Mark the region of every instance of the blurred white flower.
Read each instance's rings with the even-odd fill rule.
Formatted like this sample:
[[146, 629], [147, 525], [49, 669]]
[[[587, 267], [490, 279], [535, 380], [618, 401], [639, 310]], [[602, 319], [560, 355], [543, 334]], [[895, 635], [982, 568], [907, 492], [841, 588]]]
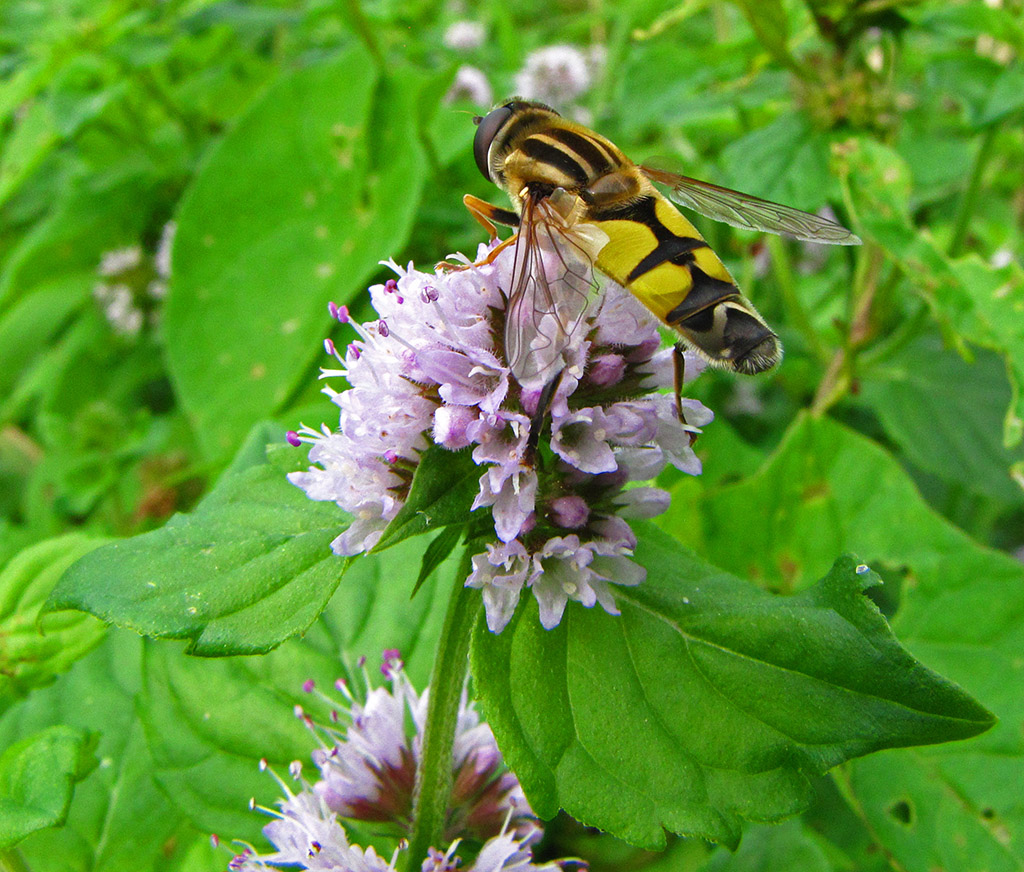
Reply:
[[103, 277], [112, 277], [136, 268], [141, 264], [143, 256], [142, 248], [137, 245], [113, 250], [103, 253], [98, 269], [99, 275]]
[[573, 102], [585, 93], [593, 84], [592, 61], [584, 52], [572, 45], [556, 44], [538, 49], [528, 55], [521, 70], [515, 76], [516, 89], [519, 96], [563, 107]]
[[458, 101], [466, 101], [482, 107], [489, 107], [493, 102], [493, 92], [490, 84], [485, 74], [478, 68], [464, 64], [458, 70], [452, 85], [443, 99], [448, 104]]
[[486, 34], [484, 25], [480, 22], [465, 20], [461, 20], [453, 23], [448, 27], [443, 36], [443, 42], [446, 47], [459, 52], [470, 52], [478, 48], [483, 44]]
[[158, 321], [160, 313], [157, 304], [166, 297], [171, 269], [171, 251], [176, 225], [172, 220], [164, 225], [156, 250], [150, 256], [137, 244], [102, 253], [97, 270], [100, 281], [94, 286], [93, 295], [102, 308], [104, 316], [117, 334], [130, 337], [138, 336], [145, 324], [155, 325]]

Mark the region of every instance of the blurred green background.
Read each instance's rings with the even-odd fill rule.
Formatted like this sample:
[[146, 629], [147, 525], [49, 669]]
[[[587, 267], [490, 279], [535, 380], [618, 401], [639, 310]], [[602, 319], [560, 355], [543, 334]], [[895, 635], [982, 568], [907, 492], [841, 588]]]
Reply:
[[[463, 192], [502, 202], [472, 161], [473, 116], [513, 92], [547, 101], [607, 136], [635, 160], [667, 155], [689, 174], [810, 211], [831, 210], [866, 241], [858, 249], [828, 249], [696, 221], [787, 347], [780, 369], [755, 381], [708, 373], [693, 390], [719, 417], [697, 444], [707, 468], [701, 480], [678, 482], [668, 529], [713, 561], [780, 591], [803, 584], [805, 567], [769, 530], [787, 506], [821, 496], [771, 460], [803, 438], [806, 467], [835, 439], [811, 429], [828, 418], [899, 480], [892, 500], [863, 521], [912, 542], [926, 523], [963, 531], [968, 557], [936, 547], [927, 558], [970, 575], [970, 555], [1024, 549], [1024, 274], [1021, 255], [1024, 220], [1024, 17], [1020, 0], [750, 0], [499, 2], [136, 2], [5, 0], [0, 10], [0, 486], [0, 581], [0, 747], [61, 723], [80, 731], [71, 757], [98, 749], [99, 769], [63, 767], [88, 779], [39, 820], [71, 824], [39, 832], [3, 856], [14, 869], [221, 869], [228, 855], [207, 848], [208, 832], [255, 837], [260, 821], [244, 809], [255, 782], [231, 781], [272, 746], [285, 761], [308, 739], [291, 720], [289, 695], [308, 672], [357, 647], [358, 632], [338, 630], [329, 614], [303, 641], [265, 658], [221, 662], [222, 686], [181, 654], [77, 614], [36, 633], [38, 610], [63, 568], [102, 540], [142, 533], [195, 506], [258, 422], [274, 420], [284, 429], [334, 418], [317, 382], [330, 299], [366, 314], [366, 286], [389, 275], [381, 260], [428, 266], [457, 250], [472, 255], [484, 235], [461, 206]], [[596, 869], [909, 869], [959, 868], [968, 854], [989, 869], [1023, 869], [1020, 794], [1007, 782], [1005, 812], [991, 805], [978, 833], [990, 848], [949, 849], [941, 822], [912, 834], [872, 822], [848, 773], [823, 785], [819, 816], [750, 835], [735, 858], [683, 840], [658, 858], [559, 823], [552, 853], [587, 852]], [[206, 695], [193, 714], [222, 701], [221, 732], [195, 727], [194, 744], [170, 738], [187, 716], [173, 713], [179, 689], [201, 683]], [[887, 552], [885, 613], [896, 616], [918, 570], [912, 557]], [[848, 495], [866, 499], [887, 480], [870, 465], [840, 462]], [[1020, 769], [1019, 699], [1009, 729], [993, 745]], [[992, 597], [977, 597], [964, 618], [1000, 609]], [[972, 643], [989, 647], [1019, 638], [1019, 617], [1012, 632]], [[398, 644], [366, 630], [367, 647]], [[429, 647], [409, 667], [425, 674]]]

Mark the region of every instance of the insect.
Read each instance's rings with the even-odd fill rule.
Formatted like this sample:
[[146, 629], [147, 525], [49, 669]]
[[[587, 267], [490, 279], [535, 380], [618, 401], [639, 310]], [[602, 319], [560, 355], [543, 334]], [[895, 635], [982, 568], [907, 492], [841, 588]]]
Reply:
[[[514, 210], [502, 209], [468, 194], [463, 201], [474, 216], [495, 237], [495, 223], [518, 228], [518, 232], [498, 248], [514, 243], [516, 250], [506, 323], [506, 356], [514, 373], [520, 378], [538, 373], [570, 342], [583, 308], [565, 303], [585, 297], [590, 280], [578, 269], [552, 276], [544, 266], [540, 248], [573, 250], [568, 262], [583, 259], [634, 294], [660, 320], [678, 333], [682, 343], [721, 368], [751, 375], [769, 369], [781, 359], [781, 343], [697, 230], [652, 183], [666, 185], [672, 200], [710, 218], [744, 228], [786, 234], [802, 240], [844, 245], [861, 243], [848, 229], [824, 218], [712, 184], [631, 162], [611, 141], [579, 124], [564, 118], [545, 104], [513, 98], [475, 120], [474, 156], [481, 173], [508, 194]], [[549, 352], [539, 364], [535, 352], [540, 347]], [[591, 237], [581, 239], [576, 228], [590, 230]]]

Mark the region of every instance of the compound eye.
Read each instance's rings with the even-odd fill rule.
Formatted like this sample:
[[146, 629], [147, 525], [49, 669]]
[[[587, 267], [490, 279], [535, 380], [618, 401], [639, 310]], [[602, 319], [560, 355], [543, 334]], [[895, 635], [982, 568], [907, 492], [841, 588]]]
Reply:
[[498, 132], [513, 113], [512, 107], [504, 105], [494, 109], [479, 122], [474, 141], [474, 156], [478, 167], [485, 178], [492, 181], [489, 165], [488, 155], [491, 144]]

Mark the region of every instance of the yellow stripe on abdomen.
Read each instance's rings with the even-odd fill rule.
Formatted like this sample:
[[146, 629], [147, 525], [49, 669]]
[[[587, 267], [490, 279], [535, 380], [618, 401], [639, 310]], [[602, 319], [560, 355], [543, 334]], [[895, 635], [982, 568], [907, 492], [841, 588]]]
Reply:
[[[734, 284], [725, 266], [707, 245], [696, 228], [663, 197], [655, 191], [624, 207], [603, 210], [595, 216], [595, 223], [608, 235], [609, 241], [599, 254], [596, 265], [604, 273], [627, 288], [663, 322], [670, 323], [669, 314], [683, 303], [693, 287], [692, 263], [711, 278]], [[601, 214], [610, 216], [602, 220]]]

